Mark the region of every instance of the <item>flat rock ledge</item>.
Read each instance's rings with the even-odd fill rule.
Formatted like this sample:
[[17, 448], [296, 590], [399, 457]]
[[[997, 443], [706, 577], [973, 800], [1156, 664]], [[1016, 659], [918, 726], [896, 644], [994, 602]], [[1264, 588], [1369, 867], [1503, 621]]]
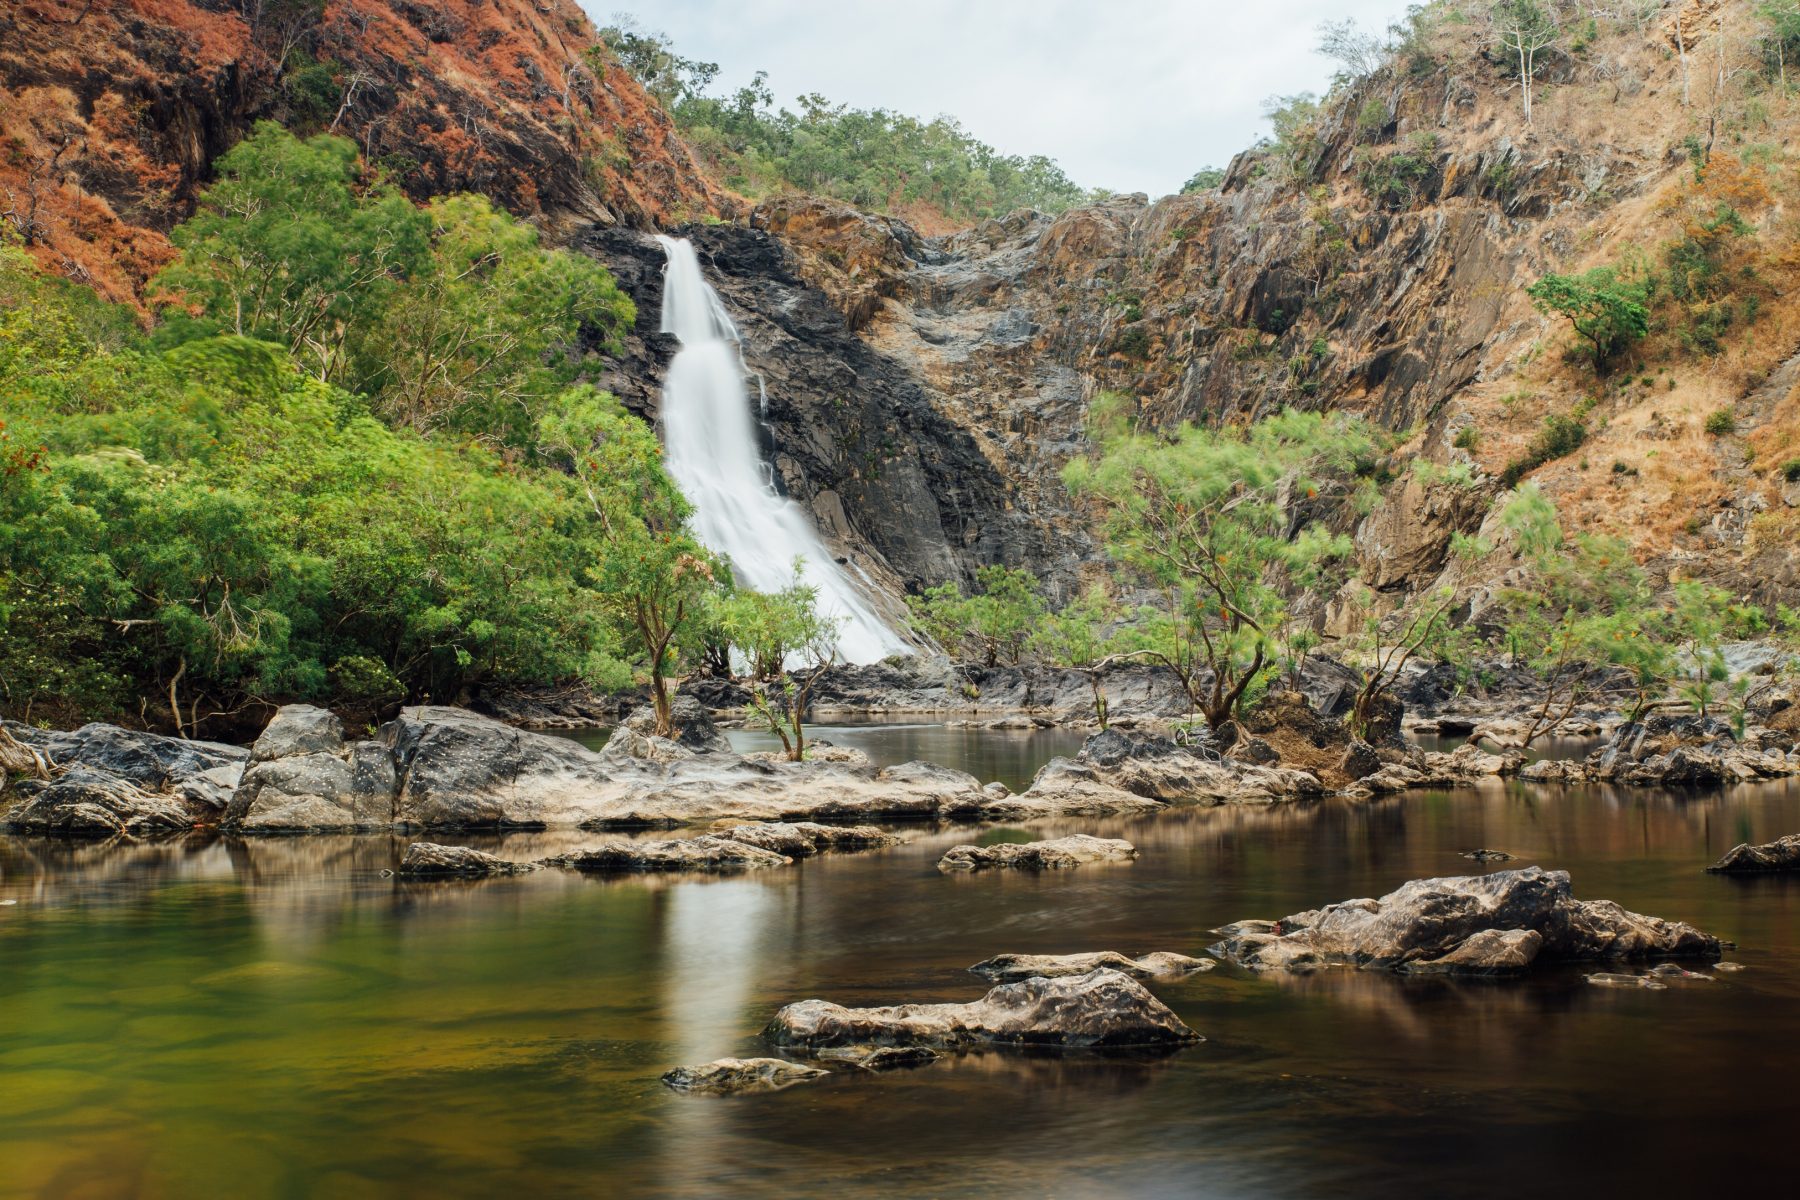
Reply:
[[801, 1083], [819, 1079], [831, 1073], [823, 1069], [782, 1059], [766, 1058], [724, 1058], [702, 1065], [677, 1067], [664, 1074], [660, 1081], [673, 1090], [697, 1094], [721, 1095], [775, 1091]]
[[1752, 874], [1800, 871], [1800, 834], [1784, 836], [1772, 842], [1759, 845], [1741, 844], [1734, 847], [1706, 870], [1713, 873], [1734, 874]]
[[777, 822], [759, 824], [733, 825], [715, 830], [717, 836], [798, 859], [835, 851], [860, 851], [886, 848], [901, 844], [904, 839], [869, 825], [835, 826], [809, 822]]
[[1208, 952], [1247, 970], [1304, 972], [1329, 967], [1465, 974], [1517, 974], [1538, 963], [1665, 959], [1718, 959], [1721, 942], [1687, 924], [1636, 914], [1608, 901], [1578, 901], [1573, 897], [1568, 873], [1532, 867], [1483, 875], [1415, 880], [1378, 899], [1350, 900], [1268, 922], [1243, 922], [1220, 931], [1228, 935]]
[[514, 862], [473, 848], [429, 843], [414, 843], [408, 847], [395, 873], [402, 878], [467, 878], [524, 874], [536, 869], [536, 864]]
[[791, 865], [794, 860], [783, 854], [723, 837], [703, 835], [695, 838], [657, 841], [610, 841], [600, 846], [542, 860], [543, 864], [592, 873], [674, 872], [687, 871], [725, 873], [777, 868]]
[[1082, 834], [1052, 840], [1024, 843], [1001, 843], [987, 846], [959, 845], [946, 852], [937, 863], [938, 869], [945, 872], [1007, 868], [1037, 870], [1072, 868], [1086, 864], [1132, 862], [1139, 856], [1133, 844], [1121, 839], [1108, 839]]
[[846, 1046], [886, 1046], [946, 1049], [988, 1045], [1079, 1048], [1172, 1047], [1204, 1040], [1138, 982], [1120, 971], [1100, 969], [1082, 975], [1051, 979], [1034, 978], [995, 987], [979, 1000], [967, 1003], [916, 1004], [854, 1009], [815, 999], [786, 1005], [775, 1016], [763, 1034], [772, 1045], [819, 1051]]
[[1156, 952], [1134, 959], [1117, 952], [1106, 951], [1061, 955], [1004, 954], [990, 958], [969, 968], [970, 972], [998, 983], [1010, 983], [1032, 978], [1055, 978], [1085, 974], [1098, 969], [1114, 970], [1137, 979], [1169, 979], [1209, 971], [1216, 967], [1216, 960], [1196, 958], [1170, 952]]

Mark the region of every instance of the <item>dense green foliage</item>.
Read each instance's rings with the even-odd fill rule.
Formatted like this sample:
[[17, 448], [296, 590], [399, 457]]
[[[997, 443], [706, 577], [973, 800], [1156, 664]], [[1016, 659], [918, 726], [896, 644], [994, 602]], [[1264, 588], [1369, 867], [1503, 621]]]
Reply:
[[1212, 429], [1185, 423], [1168, 437], [1131, 428], [1118, 407], [1097, 404], [1093, 431], [1100, 448], [1096, 458], [1073, 461], [1065, 474], [1071, 489], [1100, 505], [1108, 552], [1133, 580], [1159, 596], [1134, 622], [1139, 649], [1170, 666], [1180, 677], [1196, 710], [1215, 728], [1233, 720], [1241, 702], [1279, 666], [1290, 620], [1289, 599], [1307, 589], [1326, 588], [1351, 549], [1348, 537], [1331, 531], [1310, 514], [1330, 492], [1343, 499], [1360, 487], [1355, 468], [1375, 449], [1370, 431], [1356, 420], [1288, 411], [1244, 429]]
[[977, 569], [977, 592], [966, 596], [957, 582], [949, 581], [908, 600], [920, 629], [954, 655], [993, 667], [1000, 663], [1019, 664], [1038, 629], [1046, 611], [1033, 576], [1025, 571], [992, 566]]
[[628, 686], [636, 663], [662, 691], [674, 633], [713, 583], [714, 567], [686, 531], [687, 505], [665, 473], [654, 434], [609, 396], [570, 381], [583, 362], [566, 345], [603, 345], [632, 314], [629, 302], [597, 264], [538, 249], [533, 232], [474, 197], [452, 197], [418, 208], [361, 175], [350, 144], [264, 127], [225, 158], [198, 216], [176, 233], [181, 255], [158, 280], [170, 299], [159, 327], [140, 333], [130, 313], [40, 272], [22, 252], [0, 248], [0, 702], [11, 713], [147, 714], [147, 697], [184, 730], [259, 703], [304, 698], [379, 705], [407, 695], [452, 700], [490, 683], [582, 680], [599, 687]]
[[1539, 310], [1564, 317], [1591, 348], [1592, 361], [1596, 371], [1604, 371], [1610, 357], [1645, 335], [1649, 328], [1648, 292], [1645, 283], [1625, 278], [1613, 267], [1597, 267], [1577, 275], [1548, 274], [1526, 289]]
[[792, 581], [776, 593], [742, 591], [723, 598], [717, 605], [719, 623], [727, 640], [745, 657], [750, 670], [751, 712], [779, 737], [789, 760], [802, 761], [806, 750], [804, 721], [814, 687], [835, 660], [840, 622], [818, 611], [818, 589], [802, 581], [802, 562], [796, 561]]
[[948, 116], [926, 121], [882, 109], [857, 109], [811, 94], [798, 98], [798, 112], [776, 106], [764, 73], [724, 97], [708, 92], [719, 72], [718, 65], [681, 58], [665, 35], [646, 31], [627, 18], [600, 31], [612, 64], [629, 72], [664, 104], [689, 140], [730, 188], [755, 198], [791, 189], [838, 198], [866, 209], [888, 209], [922, 203], [960, 221], [996, 216], [1023, 206], [1056, 213], [1092, 198], [1047, 157], [1006, 155], [979, 141]]

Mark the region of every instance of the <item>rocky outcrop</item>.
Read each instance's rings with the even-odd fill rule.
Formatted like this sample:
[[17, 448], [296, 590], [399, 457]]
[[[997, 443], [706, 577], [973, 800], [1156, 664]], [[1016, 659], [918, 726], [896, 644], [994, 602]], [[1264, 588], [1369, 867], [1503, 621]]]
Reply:
[[1101, 969], [1081, 975], [1053, 979], [1035, 978], [996, 987], [972, 1003], [917, 1004], [855, 1009], [810, 999], [781, 1008], [763, 1033], [774, 1045], [812, 1050], [854, 1045], [953, 1048], [983, 1045], [1082, 1048], [1177, 1046], [1202, 1039], [1138, 982], [1119, 972]]
[[89, 281], [114, 300], [130, 300], [170, 254], [167, 230], [188, 214], [214, 160], [260, 119], [275, 119], [299, 131], [331, 130], [355, 140], [370, 163], [389, 163], [392, 180], [419, 199], [471, 190], [554, 231], [589, 222], [642, 225], [729, 211], [734, 203], [709, 180], [663, 110], [623, 68], [606, 60], [591, 22], [574, 0], [332, 0], [324, 4], [242, 5], [189, 0], [97, 0], [82, 5], [9, 5], [0, 46], [0, 134], [11, 149], [0, 163], [0, 183], [32, 228], [29, 240], [52, 268]]
[[1083, 834], [1058, 839], [1025, 843], [1001, 843], [985, 846], [959, 845], [946, 852], [937, 863], [938, 869], [946, 872], [1009, 868], [1033, 870], [1066, 869], [1094, 863], [1122, 863], [1134, 861], [1138, 855], [1136, 848], [1123, 839], [1105, 839]]
[[217, 821], [244, 769], [247, 752], [238, 747], [167, 737], [96, 723], [69, 732], [45, 731], [8, 721], [5, 730], [54, 768], [49, 779], [22, 779], [0, 798], [0, 823], [24, 831], [92, 835], [140, 834], [185, 829]]
[[395, 873], [402, 878], [479, 877], [520, 874], [536, 869], [534, 864], [513, 862], [473, 848], [426, 843], [413, 843], [407, 849]]
[[1706, 869], [1712, 873], [1741, 874], [1800, 871], [1800, 834], [1788, 835], [1771, 842], [1759, 845], [1739, 844]]
[[1609, 901], [1576, 901], [1566, 872], [1529, 867], [1486, 875], [1415, 880], [1379, 899], [1350, 900], [1282, 918], [1271, 925], [1248, 925], [1228, 930], [1227, 938], [1210, 948], [1211, 953], [1245, 969], [1303, 971], [1328, 967], [1473, 973], [1508, 973], [1522, 970], [1537, 962], [1675, 958], [1718, 958], [1720, 941], [1688, 925], [1632, 913]]
[[226, 824], [245, 832], [302, 832], [322, 830], [386, 828], [393, 823], [397, 776], [388, 747], [374, 740], [346, 743], [339, 719], [327, 710], [305, 705], [281, 707], [252, 748], [251, 759], [225, 813]]
[[25, 780], [12, 789], [17, 795], [10, 809], [0, 810], [6, 824], [18, 832], [91, 835], [150, 834], [189, 830], [199, 823], [200, 813], [176, 796], [147, 790], [125, 778], [78, 764], [47, 780]]
[[1041, 768], [1027, 792], [991, 802], [983, 811], [989, 818], [1013, 820], [1044, 816], [1122, 814], [1151, 811], [1173, 804], [1270, 803], [1324, 794], [1326, 788], [1314, 774], [1285, 767], [1253, 765], [1219, 756], [1215, 751], [1178, 746], [1168, 738], [1110, 730], [1090, 737], [1075, 759], [1057, 757]]
[[1211, 970], [1216, 966], [1215, 960], [1195, 958], [1166, 951], [1153, 953], [1134, 959], [1120, 953], [1107, 951], [1062, 955], [1040, 955], [1006, 954], [990, 958], [969, 968], [971, 972], [998, 983], [1009, 983], [1031, 978], [1054, 978], [1084, 974], [1101, 969], [1116, 971], [1138, 979], [1175, 978]]
[[660, 1081], [673, 1090], [692, 1093], [719, 1095], [774, 1091], [829, 1075], [825, 1069], [777, 1058], [724, 1058], [703, 1065], [678, 1067], [664, 1074]]
[[[716, 727], [712, 714], [707, 706], [691, 695], [677, 695], [671, 703], [671, 730], [667, 738], [683, 749], [693, 753], [726, 753], [730, 751], [730, 742]], [[655, 736], [656, 718], [653, 708], [646, 705], [635, 709], [619, 727], [649, 738]]]
[[1472, 786], [1520, 772], [1525, 758], [1521, 753], [1494, 754], [1472, 743], [1465, 743], [1449, 753], [1435, 752], [1416, 752], [1404, 761], [1386, 763], [1381, 768], [1356, 782], [1356, 790], [1372, 793], [1384, 793], [1426, 788], [1451, 788]]

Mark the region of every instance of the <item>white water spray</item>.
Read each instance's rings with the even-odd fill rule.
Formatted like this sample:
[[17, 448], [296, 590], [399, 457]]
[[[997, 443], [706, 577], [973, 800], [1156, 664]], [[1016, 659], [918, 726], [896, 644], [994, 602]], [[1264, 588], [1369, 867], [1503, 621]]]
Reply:
[[776, 591], [791, 582], [794, 559], [801, 558], [803, 581], [817, 588], [820, 612], [840, 619], [838, 653], [849, 662], [866, 663], [911, 650], [875, 612], [826, 549], [809, 515], [794, 502], [780, 496], [760, 455], [735, 325], [705, 278], [691, 242], [658, 235], [667, 257], [661, 322], [663, 332], [674, 334], [682, 344], [667, 372], [662, 401], [666, 468], [694, 506], [693, 528], [701, 543], [728, 558], [738, 584], [760, 591]]

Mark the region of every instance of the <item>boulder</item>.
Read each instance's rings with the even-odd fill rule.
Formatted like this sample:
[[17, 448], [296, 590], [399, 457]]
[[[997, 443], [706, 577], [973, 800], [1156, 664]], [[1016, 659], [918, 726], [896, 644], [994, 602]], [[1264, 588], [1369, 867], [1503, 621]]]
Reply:
[[250, 753], [241, 747], [162, 736], [101, 723], [88, 724], [72, 732], [43, 731], [10, 721], [5, 726], [17, 739], [46, 753], [54, 763], [64, 766], [78, 765], [118, 778], [151, 792], [169, 790], [187, 781], [222, 768], [242, 768]]
[[281, 707], [252, 748], [251, 760], [224, 813], [227, 826], [242, 832], [299, 832], [385, 828], [393, 823], [397, 776], [387, 747], [371, 740], [346, 745], [338, 718], [328, 711], [307, 705]]
[[[1211, 948], [1210, 953], [1247, 969], [1301, 971], [1338, 966], [1372, 969], [1410, 969], [1416, 964], [1432, 970], [1490, 972], [1538, 962], [1670, 958], [1718, 958], [1720, 941], [1688, 925], [1632, 913], [1609, 901], [1576, 901], [1566, 872], [1530, 867], [1485, 875], [1414, 880], [1380, 899], [1350, 900], [1283, 918], [1267, 930], [1242, 928]], [[1495, 933], [1537, 934], [1537, 942], [1522, 936], [1498, 938]]]
[[1023, 819], [1042, 816], [1123, 814], [1153, 810], [1174, 803], [1267, 803], [1323, 794], [1325, 788], [1317, 777], [1307, 772], [1277, 767], [1261, 767], [1234, 760], [1222, 760], [1204, 745], [1197, 749], [1179, 746], [1167, 738], [1127, 733], [1114, 729], [1092, 736], [1074, 759], [1056, 757], [1040, 769], [1028, 791], [990, 806], [980, 814], [989, 819]]
[[251, 749], [251, 763], [281, 759], [316, 753], [339, 754], [344, 746], [343, 728], [340, 719], [330, 711], [312, 706], [296, 704], [280, 707]]
[[620, 724], [614, 731], [601, 751], [603, 757], [614, 762], [635, 759], [657, 764], [667, 764], [694, 757], [693, 751], [670, 739], [643, 732], [627, 724]]
[[527, 873], [535, 869], [535, 865], [513, 862], [473, 848], [420, 842], [409, 845], [396, 872], [400, 877], [478, 877]]
[[553, 865], [591, 873], [670, 872], [685, 871], [722, 873], [790, 866], [793, 860], [782, 854], [722, 837], [703, 835], [686, 839], [638, 842], [622, 840], [610, 841], [597, 847], [543, 860], [544, 865]]
[[716, 831], [717, 836], [798, 859], [815, 855], [821, 852], [878, 849], [900, 844], [902, 839], [872, 826], [834, 826], [808, 822], [780, 822], [730, 826]]
[[15, 786], [21, 801], [7, 814], [7, 824], [20, 832], [95, 835], [142, 834], [188, 830], [200, 823], [207, 810], [198, 810], [176, 795], [151, 791], [121, 776], [80, 763], [70, 767], [49, 781], [25, 780]]
[[382, 739], [397, 765], [401, 780], [393, 818], [423, 828], [533, 827], [576, 822], [592, 812], [599, 791], [612, 781], [606, 761], [568, 738], [520, 730], [456, 707], [408, 707], [382, 730]]
[[952, 1048], [976, 1045], [1084, 1047], [1177, 1046], [1202, 1039], [1139, 983], [1121, 972], [1102, 969], [1079, 975], [1053, 979], [1035, 978], [994, 987], [982, 999], [968, 1003], [913, 1004], [854, 1009], [815, 999], [787, 1005], [777, 1013], [763, 1034], [772, 1044], [812, 1049], [859, 1045]]
[[1758, 845], [1740, 844], [1732, 848], [1717, 862], [1705, 869], [1712, 873], [1741, 874], [1794, 871], [1800, 870], [1800, 834], [1783, 836], [1772, 842]]
[[725, 1058], [701, 1065], [678, 1067], [664, 1074], [660, 1080], [671, 1089], [684, 1092], [717, 1095], [773, 1091], [826, 1076], [829, 1072], [820, 1068], [776, 1058]]
[[1372, 745], [1361, 739], [1353, 739], [1347, 747], [1338, 767], [1346, 777], [1354, 782], [1375, 774], [1386, 765]]
[[968, 968], [971, 972], [995, 982], [1012, 982], [1034, 977], [1049, 978], [1086, 974], [1097, 969], [1109, 969], [1137, 978], [1173, 978], [1213, 970], [1216, 960], [1195, 958], [1170, 952], [1157, 952], [1135, 959], [1116, 952], [1090, 952], [1058, 956], [1011, 954], [995, 956]]
[[994, 868], [1011, 868], [1039, 870], [1073, 868], [1084, 864], [1134, 861], [1138, 854], [1137, 849], [1125, 840], [1099, 838], [1088, 835], [1074, 835], [1058, 839], [1026, 843], [1000, 843], [986, 846], [960, 845], [945, 853], [937, 864], [940, 871], [972, 871]]
[[[685, 749], [697, 753], [730, 753], [729, 740], [717, 730], [710, 710], [695, 696], [676, 695], [671, 704], [671, 732], [667, 738]], [[656, 722], [654, 708], [643, 706], [634, 710], [621, 725], [643, 735], [654, 735]]]

